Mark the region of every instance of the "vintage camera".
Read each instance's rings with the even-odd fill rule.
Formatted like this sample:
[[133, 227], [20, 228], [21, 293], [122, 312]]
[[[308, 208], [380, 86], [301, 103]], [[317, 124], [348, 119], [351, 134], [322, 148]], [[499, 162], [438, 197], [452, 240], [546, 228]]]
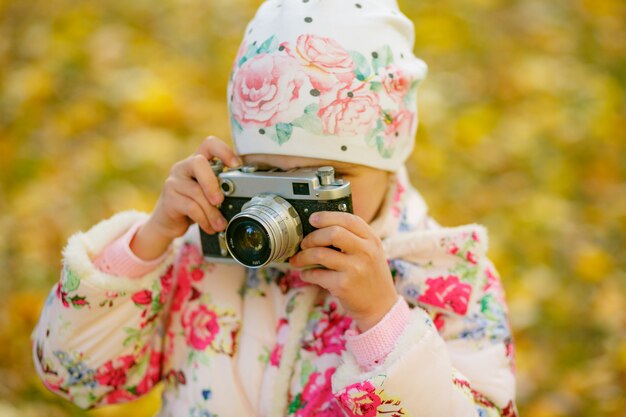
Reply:
[[220, 262], [235, 261], [247, 267], [254, 268], [283, 263], [299, 250], [299, 245], [303, 238], [315, 229], [309, 222], [309, 215], [321, 211], [339, 211], [352, 213], [352, 200], [349, 182], [335, 178], [334, 168], [330, 166], [314, 168], [300, 168], [284, 171], [278, 169], [260, 170], [255, 166], [244, 166], [224, 171], [223, 164], [219, 161], [212, 161], [212, 168], [218, 178], [225, 197], [219, 209], [228, 223], [225, 231], [211, 236], [200, 229], [203, 254], [209, 261]]

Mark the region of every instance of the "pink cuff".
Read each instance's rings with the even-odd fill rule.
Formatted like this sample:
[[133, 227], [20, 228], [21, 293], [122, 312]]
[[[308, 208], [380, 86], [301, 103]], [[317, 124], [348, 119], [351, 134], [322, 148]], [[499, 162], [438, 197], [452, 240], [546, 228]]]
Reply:
[[144, 221], [137, 221], [127, 232], [111, 243], [93, 260], [93, 264], [101, 271], [112, 275], [136, 278], [140, 277], [154, 270], [169, 254], [171, 250], [171, 245], [165, 253], [158, 258], [148, 261], [143, 260], [135, 255], [130, 248], [130, 243], [138, 229], [146, 222]]
[[362, 369], [366, 371], [371, 370], [380, 364], [394, 348], [398, 338], [403, 332], [410, 320], [410, 309], [403, 297], [398, 297], [398, 300], [382, 319], [375, 326], [360, 334], [355, 330], [348, 330], [346, 333], [346, 349], [351, 352]]

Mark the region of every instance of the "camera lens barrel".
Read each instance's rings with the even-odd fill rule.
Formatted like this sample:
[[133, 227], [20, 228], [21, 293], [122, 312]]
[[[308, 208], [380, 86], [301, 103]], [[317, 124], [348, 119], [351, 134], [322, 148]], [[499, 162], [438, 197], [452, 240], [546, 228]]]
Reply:
[[280, 262], [285, 260], [297, 251], [303, 236], [301, 221], [296, 211], [291, 204], [281, 197], [271, 194], [259, 194], [243, 205], [242, 210], [231, 219], [225, 231], [226, 243], [231, 256], [238, 262], [246, 267], [257, 268], [264, 266], [272, 262]]

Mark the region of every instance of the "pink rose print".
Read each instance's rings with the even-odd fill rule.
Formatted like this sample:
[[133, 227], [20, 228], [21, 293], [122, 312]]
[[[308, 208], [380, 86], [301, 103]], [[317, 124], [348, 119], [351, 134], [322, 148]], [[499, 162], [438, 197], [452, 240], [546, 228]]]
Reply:
[[500, 305], [506, 308], [506, 304], [504, 290], [494, 270], [489, 267], [484, 270], [486, 277], [486, 282], [483, 288], [483, 292], [493, 294], [496, 299]]
[[296, 44], [296, 51], [298, 56], [304, 64], [314, 67], [324, 72], [332, 74], [344, 74], [354, 72], [355, 65], [351, 56], [342, 46], [333, 39], [309, 34], [305, 34], [298, 37]]
[[354, 71], [355, 64], [350, 54], [333, 39], [309, 34], [299, 36], [297, 40], [295, 54], [288, 49], [286, 50], [304, 64], [305, 69], [313, 87], [319, 92], [322, 102], [331, 102], [337, 97], [337, 93], [340, 89], [351, 85], [355, 77]]
[[300, 271], [294, 270], [289, 270], [282, 274], [277, 278], [277, 283], [283, 294], [286, 294], [290, 289], [295, 288], [299, 288], [312, 285], [308, 283], [301, 280]]
[[270, 355], [269, 360], [270, 365], [277, 367], [279, 367], [280, 361], [282, 357], [283, 351], [284, 346], [281, 344], [276, 344]]
[[161, 366], [162, 354], [157, 351], [151, 351], [149, 361], [148, 368], [141, 382], [137, 385], [136, 392], [139, 396], [140, 395], [147, 393], [155, 384], [159, 382], [161, 373]]
[[438, 331], [441, 331], [445, 324], [445, 315], [441, 313], [438, 313], [434, 316], [433, 321], [433, 322]]
[[161, 287], [161, 292], [159, 300], [161, 304], [164, 304], [168, 297], [171, 292], [173, 284], [173, 264], [167, 270], [165, 274], [160, 277]]
[[43, 384], [50, 390], [54, 392], [62, 392], [62, 388], [64, 381], [64, 379], [55, 375], [46, 374], [45, 376], [45, 380], [43, 380]]
[[332, 417], [341, 415], [341, 411], [333, 396], [331, 380], [332, 376], [335, 371], [335, 367], [331, 367], [322, 374], [321, 372], [315, 372], [310, 375], [307, 383], [302, 392], [302, 401], [305, 406], [297, 411], [296, 417], [305, 417], [309, 416], [324, 417]]
[[473, 264], [477, 264], [477, 259], [474, 253], [468, 251], [466, 255], [466, 260]]
[[173, 300], [171, 308], [172, 312], [180, 311], [187, 298], [191, 292], [191, 284], [187, 268], [181, 265], [177, 277], [177, 283], [175, 287]]
[[458, 314], [463, 315], [467, 312], [469, 300], [472, 290], [471, 285], [460, 282], [458, 276], [450, 275], [445, 278], [442, 276], [435, 278], [430, 278], [426, 280], [428, 288], [417, 300], [421, 302], [445, 309], [450, 309]]
[[337, 313], [337, 302], [331, 301], [327, 308], [322, 311], [323, 315], [315, 325], [312, 335], [313, 340], [307, 340], [303, 341], [303, 348], [308, 351], [314, 351], [318, 355], [330, 353], [333, 354], [339, 354], [346, 349], [345, 346], [346, 341], [344, 336], [345, 332], [349, 329], [352, 323], [352, 318]]
[[137, 397], [127, 390], [121, 389], [117, 389], [107, 394], [104, 402], [107, 404], [118, 404], [130, 401]]
[[506, 407], [502, 410], [502, 416], [505, 417], [516, 417], [518, 416], [516, 408], [513, 402], [511, 401], [510, 400]]
[[406, 190], [399, 179], [396, 183], [396, 191], [393, 198], [393, 203], [391, 209], [391, 211], [394, 217], [399, 218], [401, 215], [401, 203], [404, 193], [405, 195]]
[[269, 361], [270, 365], [278, 367], [280, 363], [282, 356], [284, 344], [287, 338], [289, 329], [288, 322], [287, 318], [281, 318], [278, 323], [276, 327], [277, 342], [272, 351], [270, 355]]
[[140, 305], [146, 305], [151, 303], [152, 299], [152, 294], [150, 290], [141, 290], [141, 291], [134, 293], [132, 297], [131, 297], [134, 303]]
[[351, 417], [375, 417], [377, 414], [377, 408], [381, 405], [382, 401], [375, 391], [375, 387], [368, 381], [357, 383], [349, 386], [340, 394], [338, 398], [346, 414]]
[[186, 385], [186, 381], [187, 379], [184, 372], [181, 370], [177, 370], [171, 369], [164, 377], [164, 379], [169, 383], [177, 386], [180, 385]]
[[450, 248], [449, 246], [448, 252], [453, 255], [455, 255], [459, 250], [458, 246], [454, 243], [451, 243]]
[[337, 95], [336, 100], [319, 110], [318, 115], [321, 119], [323, 128], [325, 134], [342, 136], [359, 135], [364, 135], [373, 127], [380, 116], [381, 111], [379, 105], [378, 96], [367, 88], [365, 88], [366, 84], [362, 83], [354, 88], [343, 88]]
[[383, 78], [383, 85], [387, 93], [397, 102], [402, 101], [410, 89], [412, 80], [404, 75], [400, 67], [396, 65], [391, 65], [382, 70], [381, 75]]
[[[183, 249], [184, 253], [181, 259], [180, 263], [181, 267], [184, 267], [190, 270], [201, 267], [204, 263], [204, 259], [199, 247], [195, 245], [187, 243]], [[210, 268], [214, 266], [214, 264], [209, 264]]]
[[[190, 244], [186, 244], [182, 253], [177, 279], [176, 285], [174, 289], [174, 297], [171, 308], [173, 312], [179, 311], [185, 302], [193, 300], [199, 297], [200, 293], [196, 288], [192, 286], [192, 279], [195, 283], [205, 277], [205, 273], [204, 269], [208, 269], [208, 271], [212, 271], [215, 266], [214, 264], [205, 264], [202, 254], [197, 246]], [[166, 280], [164, 285], [168, 285], [171, 289], [171, 283]]]
[[199, 281], [203, 279], [205, 274], [203, 270], [200, 268], [194, 268], [191, 272], [191, 279], [196, 282]]
[[217, 314], [213, 311], [209, 310], [205, 305], [201, 305], [194, 310], [188, 311], [181, 319], [187, 344], [197, 350], [204, 350], [215, 338], [220, 329]]
[[297, 68], [297, 62], [289, 56], [276, 56], [268, 54], [258, 55], [247, 61], [240, 67], [234, 78], [232, 86], [232, 99], [231, 108], [233, 116], [242, 126], [266, 127], [285, 122], [290, 122], [302, 113], [303, 109], [294, 109], [300, 94], [300, 90], [306, 78], [302, 71]]
[[413, 113], [407, 110], [402, 110], [398, 112], [390, 114], [385, 118], [385, 129], [384, 133], [385, 139], [385, 146], [389, 148], [393, 148], [400, 138], [403, 138], [411, 136], [415, 117]]
[[485, 273], [487, 280], [487, 284], [485, 285], [484, 290], [486, 290], [495, 284], [499, 283], [497, 277], [491, 269], [492, 268], [487, 268], [485, 269]]
[[126, 381], [128, 372], [131, 366], [135, 365], [135, 360], [133, 355], [125, 355], [109, 361], [97, 369], [95, 377], [99, 384], [108, 386], [117, 387], [115, 388], [122, 386]]

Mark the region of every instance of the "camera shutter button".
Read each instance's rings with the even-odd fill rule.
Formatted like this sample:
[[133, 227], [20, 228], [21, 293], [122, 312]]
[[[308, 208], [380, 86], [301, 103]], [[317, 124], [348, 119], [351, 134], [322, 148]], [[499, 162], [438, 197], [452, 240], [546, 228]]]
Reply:
[[320, 184], [323, 186], [328, 186], [332, 185], [335, 181], [334, 174], [334, 168], [330, 166], [324, 166], [317, 169], [317, 176], [318, 176], [320, 180]]
[[240, 171], [244, 173], [252, 173], [257, 171], [257, 167], [253, 165], [248, 165], [240, 167]]

